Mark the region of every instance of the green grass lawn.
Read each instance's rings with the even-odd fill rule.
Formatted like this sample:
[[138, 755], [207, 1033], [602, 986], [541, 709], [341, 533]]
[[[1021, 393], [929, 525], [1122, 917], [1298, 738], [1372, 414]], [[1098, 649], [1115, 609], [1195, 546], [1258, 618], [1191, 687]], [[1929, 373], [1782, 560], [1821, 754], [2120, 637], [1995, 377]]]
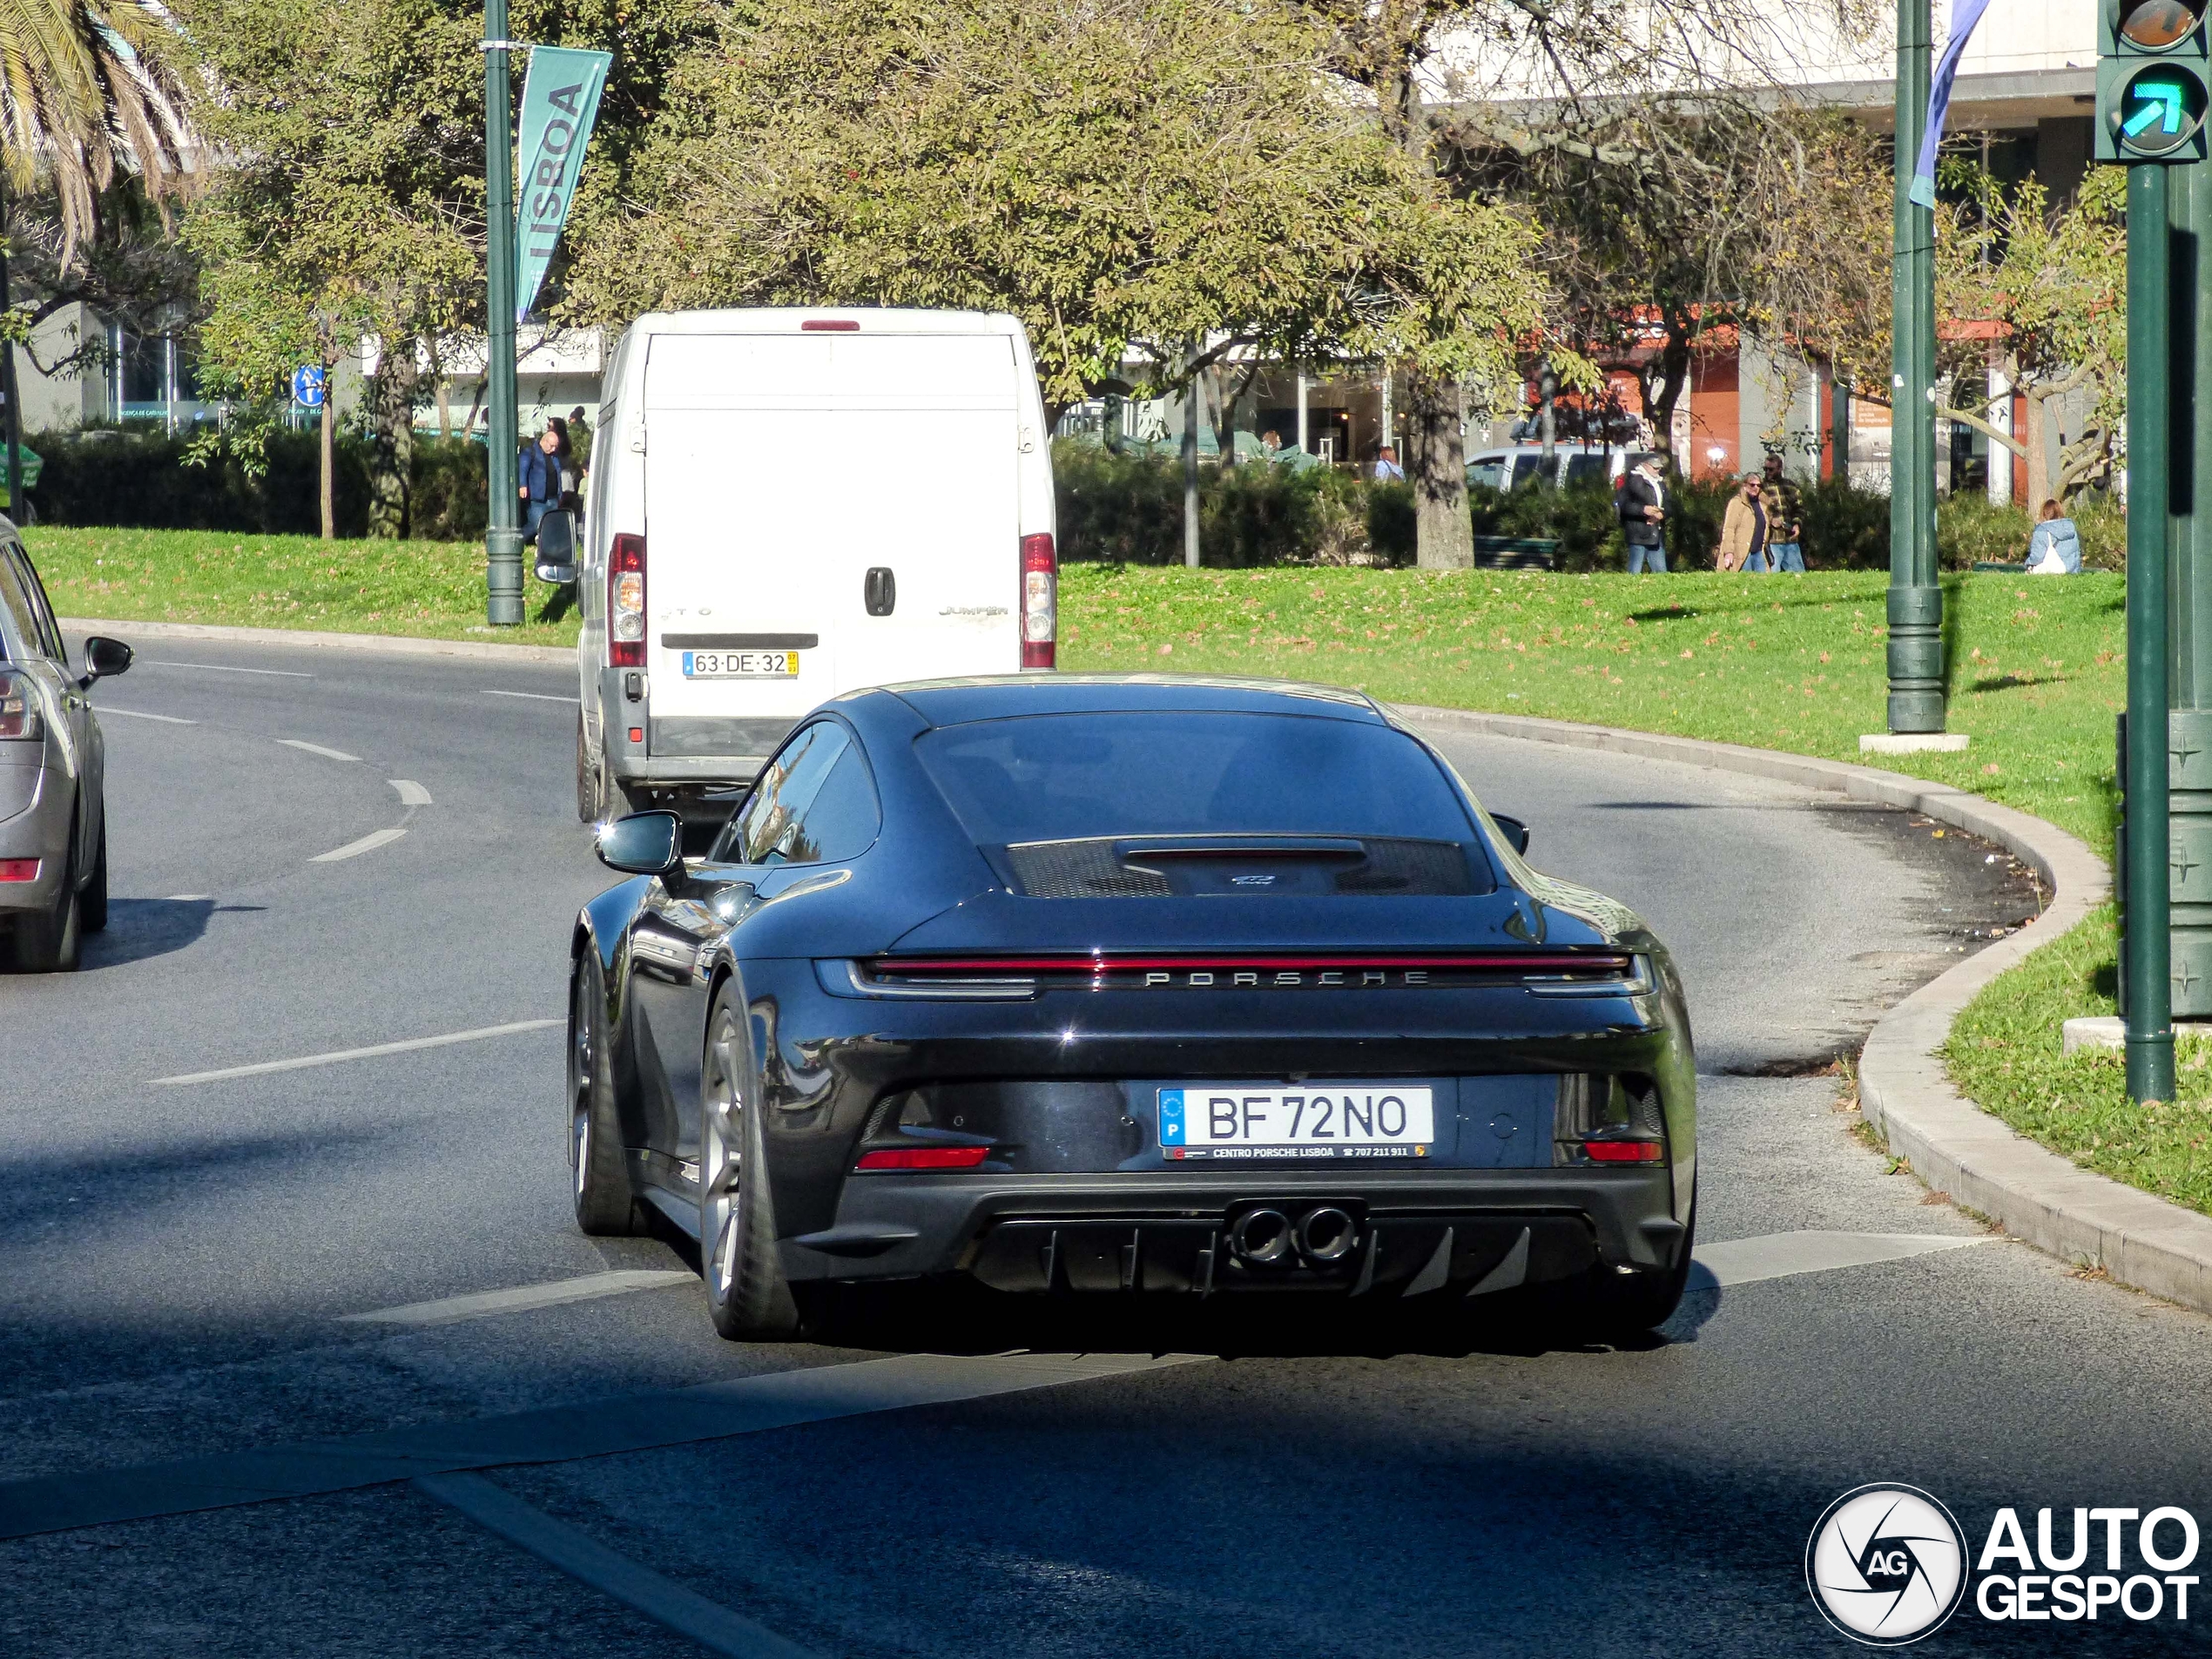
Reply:
[[[1885, 727], [1885, 576], [1841, 572], [1793, 578], [1687, 574], [1648, 578], [1315, 569], [1205, 571], [1076, 565], [1063, 573], [1062, 664], [1065, 668], [1238, 674], [1352, 685], [1387, 700], [1528, 714], [1652, 730], [1857, 761], [1858, 735]], [[547, 620], [550, 590], [529, 581], [529, 624], [494, 634], [484, 626], [482, 551], [477, 543], [341, 542], [219, 533], [35, 528], [26, 539], [58, 609], [69, 615], [570, 644], [574, 613]], [[1986, 574], [1946, 577], [1952, 727], [1974, 738], [1966, 754], [1880, 757], [1881, 765], [1976, 791], [2061, 825], [2109, 856], [2114, 806], [2113, 716], [2124, 702], [2123, 578], [2102, 574], [2058, 581]], [[2060, 1057], [2059, 1022], [2075, 1014], [2110, 1012], [2114, 931], [2108, 909], [1990, 986], [1959, 1020], [1947, 1055], [1960, 1087], [2005, 1120], [2088, 1166], [2212, 1211], [2212, 1075], [2201, 1051], [2184, 1061], [2181, 1103], [2147, 1116], [2128, 1109], [2118, 1057]]]
[[456, 638], [490, 637], [517, 644], [573, 644], [577, 629], [573, 611], [549, 621], [544, 614], [554, 592], [525, 572], [526, 624], [491, 631], [485, 624], [485, 558], [482, 543], [368, 540], [324, 541], [306, 536], [39, 526], [24, 532], [24, 540], [58, 612], [78, 617]]
[[[1553, 576], [1318, 569], [1214, 571], [1077, 566], [1063, 576], [1062, 664], [1071, 669], [1150, 669], [1264, 676], [1351, 685], [1386, 700], [1514, 712], [1673, 732], [1858, 761], [1859, 735], [1885, 730], [1885, 577], [1878, 573], [1819, 573], [1806, 577]], [[2125, 703], [2123, 579], [2114, 576], [2031, 579], [1985, 574], [1946, 578], [1952, 666], [1950, 727], [1974, 738], [1965, 754], [1879, 757], [1879, 765], [1977, 791], [2058, 823], [2107, 853], [2112, 835], [2114, 713]]]

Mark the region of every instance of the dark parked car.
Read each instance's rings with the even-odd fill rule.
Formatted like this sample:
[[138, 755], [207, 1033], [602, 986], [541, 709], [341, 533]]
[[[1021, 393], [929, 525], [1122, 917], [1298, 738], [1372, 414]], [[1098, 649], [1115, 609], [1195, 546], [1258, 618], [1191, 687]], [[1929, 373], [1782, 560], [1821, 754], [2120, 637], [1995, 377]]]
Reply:
[[1477, 1312], [1494, 1292], [1548, 1286], [1611, 1330], [1648, 1329], [1672, 1313], [1689, 1271], [1696, 1194], [1694, 1062], [1681, 987], [1663, 947], [1624, 906], [1530, 870], [1521, 825], [1488, 815], [1440, 757], [1363, 695], [1325, 688], [1217, 679], [1062, 676], [918, 684], [839, 697], [796, 727], [704, 859], [685, 860], [673, 814], [637, 813], [600, 831], [601, 858], [633, 876], [589, 905], [574, 932], [570, 1082], [576, 1216], [590, 1233], [642, 1231], [655, 1211], [700, 1240], [711, 1318], [725, 1337], [787, 1335], [819, 1284], [962, 1274], [1007, 1292], [1199, 1297], [1284, 1291]]
[[101, 931], [107, 923], [107, 854], [103, 737], [86, 693], [96, 678], [127, 670], [132, 652], [119, 641], [95, 637], [85, 641], [85, 672], [72, 671], [53, 610], [11, 522], [0, 517], [0, 933], [4, 933], [5, 961], [22, 972], [71, 972], [78, 967], [82, 934]]

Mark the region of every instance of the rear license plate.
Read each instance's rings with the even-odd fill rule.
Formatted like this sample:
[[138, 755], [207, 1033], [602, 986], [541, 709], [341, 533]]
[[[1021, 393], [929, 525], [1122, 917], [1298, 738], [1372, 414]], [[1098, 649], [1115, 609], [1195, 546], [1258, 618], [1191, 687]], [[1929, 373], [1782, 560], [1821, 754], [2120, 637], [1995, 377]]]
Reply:
[[793, 651], [685, 651], [681, 653], [683, 675], [687, 678], [796, 678], [799, 671], [799, 652]]
[[1163, 1151], [1169, 1159], [1278, 1156], [1313, 1158], [1426, 1156], [1434, 1142], [1433, 1089], [1426, 1085], [1325, 1082], [1287, 1088], [1271, 1084], [1184, 1084], [1158, 1090], [1158, 1136]]

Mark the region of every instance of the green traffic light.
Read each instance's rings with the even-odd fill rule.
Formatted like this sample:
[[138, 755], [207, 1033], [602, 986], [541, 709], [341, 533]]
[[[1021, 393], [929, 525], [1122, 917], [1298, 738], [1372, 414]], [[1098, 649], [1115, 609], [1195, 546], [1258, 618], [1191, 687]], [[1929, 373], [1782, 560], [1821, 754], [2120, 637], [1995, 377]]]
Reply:
[[2206, 111], [2206, 88], [2200, 76], [2169, 59], [2165, 64], [2148, 64], [2124, 84], [2107, 119], [2121, 154], [2160, 159], [2172, 157], [2195, 140]]
[[2163, 132], [2174, 134], [2182, 131], [2183, 88], [2176, 82], [2137, 82], [2129, 88], [2129, 97], [2148, 100], [2123, 123], [2123, 133], [2135, 137], [2163, 116]]

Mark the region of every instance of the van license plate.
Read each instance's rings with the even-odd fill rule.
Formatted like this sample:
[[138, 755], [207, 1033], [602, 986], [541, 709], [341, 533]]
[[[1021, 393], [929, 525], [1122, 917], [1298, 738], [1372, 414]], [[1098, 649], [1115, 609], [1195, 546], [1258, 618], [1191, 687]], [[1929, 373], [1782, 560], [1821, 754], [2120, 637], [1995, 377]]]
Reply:
[[682, 674], [687, 678], [796, 678], [799, 671], [799, 652], [791, 651], [682, 651]]
[[1434, 1140], [1433, 1094], [1430, 1087], [1394, 1084], [1318, 1082], [1286, 1089], [1278, 1084], [1189, 1084], [1158, 1090], [1158, 1141], [1170, 1158], [1248, 1157], [1264, 1149], [1265, 1155], [1320, 1157], [1425, 1157]]

